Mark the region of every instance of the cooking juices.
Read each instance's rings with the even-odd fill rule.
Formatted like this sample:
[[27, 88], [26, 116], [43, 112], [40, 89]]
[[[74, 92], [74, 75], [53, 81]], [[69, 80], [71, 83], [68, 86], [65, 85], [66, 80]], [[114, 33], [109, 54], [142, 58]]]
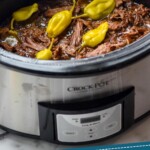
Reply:
[[[8, 20], [6, 24], [0, 28], [0, 46], [6, 50], [13, 53], [17, 54], [21, 56], [29, 57], [37, 59], [41, 58], [45, 60], [60, 60], [79, 59], [97, 56], [106, 54], [115, 50], [123, 47], [131, 43], [144, 36], [150, 32], [150, 9], [140, 4], [135, 3], [129, 0], [116, 0], [116, 2], [111, 0], [103, 0], [95, 0], [91, 1], [81, 0], [74, 1], [67, 0], [59, 3], [49, 0], [45, 0], [36, 4], [36, 6], [36, 10], [33, 11], [33, 7], [35, 4], [27, 7], [31, 12], [28, 18], [21, 21], [14, 21], [17, 19], [12, 19]], [[53, 38], [47, 33], [48, 29], [48, 24], [53, 17], [56, 16], [58, 17], [59, 13], [63, 12], [67, 12], [72, 11], [72, 19], [63, 31], [59, 34]], [[87, 8], [92, 4], [98, 4], [91, 6], [96, 8], [91, 10], [94, 10], [100, 13], [96, 16], [96, 20], [86, 14], [85, 8]], [[96, 37], [102, 38], [102, 40], [96, 40], [96, 45], [92, 46], [88, 43], [83, 46], [84, 40], [88, 39], [87, 41], [93, 40], [94, 36], [93, 38], [88, 35], [95, 33]], [[99, 27], [104, 25], [108, 24], [108, 28], [105, 32], [105, 35], [103, 29], [100, 33]], [[48, 58], [46, 54], [41, 52], [41, 51], [46, 49], [48, 52], [48, 47], [50, 50]], [[103, 8], [103, 11], [99, 11], [98, 8]], [[108, 6], [104, 9], [103, 5]], [[75, 9], [73, 3], [73, 2], [75, 3]], [[23, 14], [19, 14], [19, 16]], [[62, 24], [60, 28], [62, 28]], [[99, 31], [98, 33], [95, 31]]]

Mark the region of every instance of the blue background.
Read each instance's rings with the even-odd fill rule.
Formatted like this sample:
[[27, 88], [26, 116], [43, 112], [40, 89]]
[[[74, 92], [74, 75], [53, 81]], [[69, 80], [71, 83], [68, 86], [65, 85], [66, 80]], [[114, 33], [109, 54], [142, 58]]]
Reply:
[[89, 147], [75, 148], [63, 149], [66, 150], [150, 150], [150, 142], [143, 142], [141, 143], [142, 142], [138, 143], [127, 144], [115, 145], [101, 146], [91, 147], [93, 146]]

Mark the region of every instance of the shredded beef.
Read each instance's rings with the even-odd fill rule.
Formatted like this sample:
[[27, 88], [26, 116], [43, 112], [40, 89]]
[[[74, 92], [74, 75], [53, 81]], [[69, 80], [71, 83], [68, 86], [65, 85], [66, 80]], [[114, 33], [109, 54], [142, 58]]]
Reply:
[[33, 40], [28, 37], [27, 36], [25, 40], [27, 41], [23, 43], [24, 48], [25, 47], [28, 47], [35, 50], [40, 51], [40, 50], [46, 48], [38, 43], [33, 42], [35, 41], [31, 41]]
[[123, 0], [115, 0], [116, 2], [116, 7], [119, 7], [122, 3], [123, 5]]
[[[7, 27], [3, 27], [5, 28], [0, 28], [0, 39], [4, 39], [8, 36], [9, 28]], [[7, 50], [7, 49], [6, 48], [6, 50]]]
[[[70, 55], [71, 56], [75, 57], [76, 50], [74, 45], [71, 45], [69, 40], [67, 39], [64, 39], [60, 40], [60, 42], [56, 45], [58, 45], [60, 50], [61, 50], [62, 54], [66, 55], [65, 56], [65, 59], [67, 56], [69, 60]], [[63, 60], [63, 57], [62, 58]]]
[[8, 51], [13, 52], [13, 50], [14, 48], [6, 42], [1, 42], [0, 45], [2, 47]]
[[[84, 9], [84, 7], [88, 4], [88, 0], [78, 0], [76, 5], [75, 12], [76, 14], [80, 13], [80, 11]], [[81, 11], [81, 13], [82, 13], [82, 12]]]
[[105, 43], [103, 44], [102, 44], [96, 48], [96, 49], [92, 51], [87, 53], [86, 56], [87, 57], [91, 57], [98, 56], [99, 55], [108, 53], [112, 51], [111, 44], [109, 43]]
[[56, 49], [53, 51], [53, 60], [57, 60], [61, 59], [61, 52], [62, 52], [59, 46], [54, 48]]
[[[105, 18], [100, 20], [95, 21], [87, 18], [74, 19], [68, 28], [59, 36], [55, 39], [54, 44], [52, 50], [52, 60], [60, 60], [79, 59], [103, 55], [121, 48], [133, 42], [149, 33], [150, 33], [150, 9], [141, 4], [137, 4], [131, 0], [116, 0], [116, 7], [112, 13]], [[6, 50], [17, 54], [21, 56], [35, 58], [35, 54], [39, 51], [48, 47], [51, 43], [51, 39], [47, 36], [46, 31], [47, 24], [49, 20], [54, 14], [63, 10], [70, 10], [72, 6], [72, 0], [66, 0], [62, 1], [58, 0], [54, 1], [48, 0], [44, 0], [41, 2], [39, 2], [39, 12], [32, 17], [30, 21], [20, 22], [15, 22], [15, 28], [18, 33], [18, 42], [12, 45], [5, 40], [7, 37], [11, 36], [9, 32], [10, 21], [9, 19], [9, 23], [6, 23], [6, 27], [0, 27], [0, 46]], [[99, 26], [103, 21], [107, 21], [109, 25], [109, 29], [106, 36], [105, 40], [95, 48], [88, 47], [88, 46], [79, 51], [82, 43], [82, 37], [86, 32], [95, 28]], [[77, 0], [77, 4], [73, 13], [74, 16], [82, 14], [84, 7], [92, 0]]]
[[52, 8], [50, 8], [44, 13], [45, 17], [49, 17], [49, 18], [53, 16], [55, 13], [65, 10], [70, 10], [72, 6], [63, 6], [65, 7], [57, 8], [50, 9]]
[[73, 29], [73, 33], [70, 40], [70, 45], [73, 46], [78, 46], [81, 42], [81, 34], [83, 30], [83, 24], [79, 19]]

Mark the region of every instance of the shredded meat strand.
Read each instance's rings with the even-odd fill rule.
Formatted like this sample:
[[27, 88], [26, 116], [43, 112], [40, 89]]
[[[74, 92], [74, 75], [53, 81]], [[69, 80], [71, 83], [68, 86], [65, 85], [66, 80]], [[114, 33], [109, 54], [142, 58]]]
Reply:
[[69, 10], [73, 7], [71, 6], [63, 6], [65, 7], [57, 8], [50, 9], [52, 8], [50, 8], [44, 13], [45, 17], [51, 18], [49, 17], [51, 17], [58, 12], [65, 10]]
[[78, 20], [75, 26], [74, 27], [73, 32], [74, 30], [74, 32], [70, 40], [71, 41], [70, 44], [72, 46], [78, 46], [80, 44], [81, 40], [81, 34], [83, 30], [83, 22], [82, 22]]
[[39, 44], [32, 41], [33, 40], [28, 37], [26, 37], [26, 42], [23, 43], [24, 48], [25, 47], [28, 47], [38, 51], [43, 50], [45, 47]]

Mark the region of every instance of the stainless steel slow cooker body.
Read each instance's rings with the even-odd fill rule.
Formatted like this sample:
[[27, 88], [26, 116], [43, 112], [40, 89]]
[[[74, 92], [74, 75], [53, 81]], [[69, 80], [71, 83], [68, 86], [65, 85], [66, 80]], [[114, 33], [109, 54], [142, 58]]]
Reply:
[[[150, 82], [149, 78], [150, 74], [150, 70], [149, 66], [150, 62], [150, 34], [126, 47], [109, 54], [102, 56], [80, 60], [58, 61], [40, 61], [33, 59], [25, 58], [8, 52], [0, 48], [0, 113], [0, 125], [8, 129], [29, 135], [40, 136], [39, 118], [38, 111], [38, 102], [48, 101], [53, 104], [62, 103], [78, 102], [82, 99], [94, 102], [94, 99], [116, 94], [131, 86], [135, 86], [135, 103], [134, 118], [136, 119], [150, 111], [150, 86], [149, 88]], [[0, 2], [0, 11], [6, 15], [9, 7], [10, 12], [19, 7], [25, 5], [26, 1], [14, 0], [14, 4], [9, 0]], [[9, 1], [13, 5], [8, 5]], [[148, 4], [148, 1], [143, 1]]]

